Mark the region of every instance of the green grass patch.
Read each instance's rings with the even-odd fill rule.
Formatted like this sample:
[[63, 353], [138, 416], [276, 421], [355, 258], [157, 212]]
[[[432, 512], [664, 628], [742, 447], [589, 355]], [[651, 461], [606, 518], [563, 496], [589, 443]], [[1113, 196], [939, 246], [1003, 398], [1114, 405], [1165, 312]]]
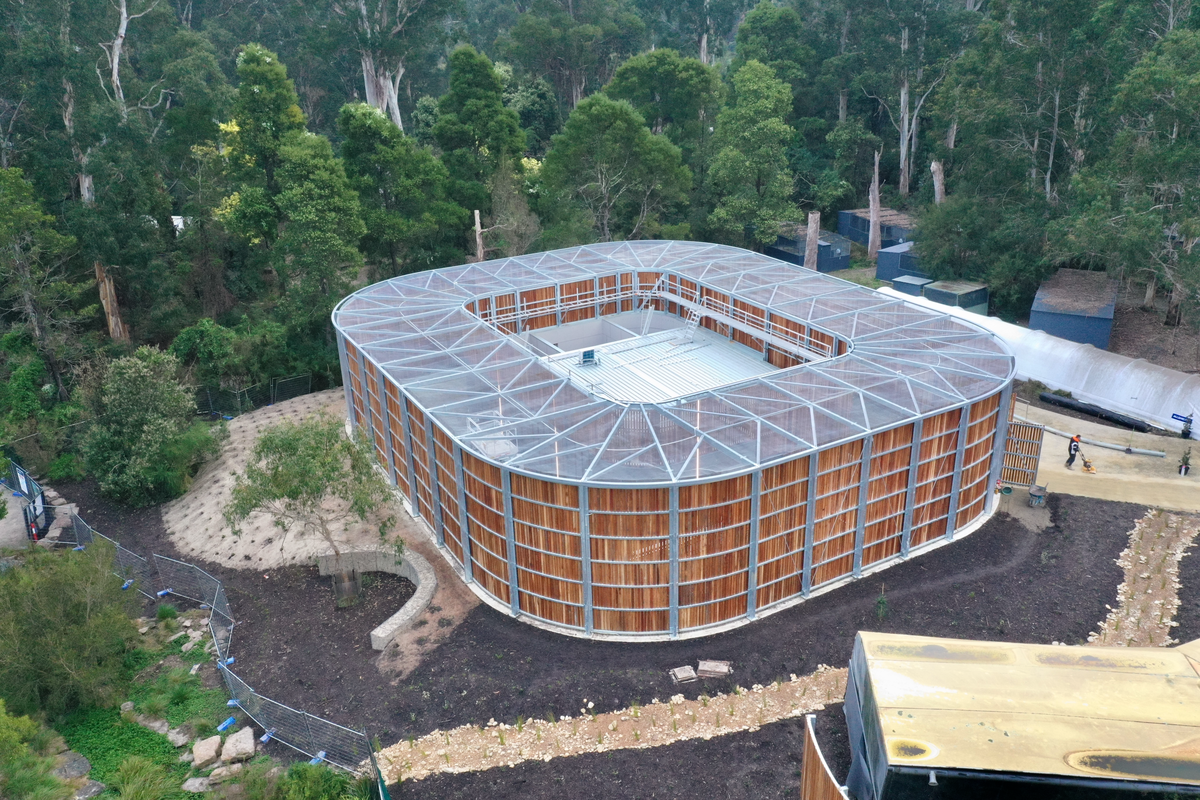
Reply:
[[134, 723], [126, 722], [118, 710], [93, 708], [72, 713], [58, 728], [68, 746], [88, 759], [92, 766], [91, 778], [109, 785], [125, 758], [134, 755], [140, 756], [165, 768], [178, 785], [186, 779], [190, 766], [177, 761], [181, 751], [173, 747], [166, 738]]
[[165, 719], [173, 728], [200, 717], [215, 724], [227, 716], [227, 706], [225, 692], [219, 689], [206, 689], [202, 687], [198, 678], [189, 674], [189, 669], [179, 668], [158, 676], [153, 682], [135, 683], [131, 689], [130, 698], [139, 712]]

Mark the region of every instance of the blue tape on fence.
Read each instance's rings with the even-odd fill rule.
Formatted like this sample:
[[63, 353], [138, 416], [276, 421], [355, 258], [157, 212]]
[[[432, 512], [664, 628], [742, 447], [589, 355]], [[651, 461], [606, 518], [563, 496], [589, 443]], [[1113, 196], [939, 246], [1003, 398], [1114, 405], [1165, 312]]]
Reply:
[[85, 550], [86, 549], [84, 545], [80, 544], [73, 548], [74, 553], [75, 552], [80, 552]]
[[310, 765], [316, 765], [321, 763], [325, 759], [326, 753], [325, 751], [319, 751], [316, 756], [310, 761]]
[[227, 701], [227, 707], [240, 707], [240, 702], [236, 699], [231, 699]]
[[217, 727], [217, 732], [223, 732], [227, 730], [236, 723], [236, 718], [231, 716], [219, 725]]
[[133, 585], [134, 581], [133, 579], [127, 579], [122, 586], [122, 590], [127, 590]]
[[266, 731], [262, 737], [260, 737], [260, 742], [265, 744], [265, 743], [269, 742], [276, 732], [276, 728], [272, 727]]
[[173, 593], [172, 589], [168, 588], [157, 592], [156, 596], [161, 598]]
[[231, 656], [230, 656], [223, 662], [225, 666], [231, 665], [235, 662], [235, 658]]

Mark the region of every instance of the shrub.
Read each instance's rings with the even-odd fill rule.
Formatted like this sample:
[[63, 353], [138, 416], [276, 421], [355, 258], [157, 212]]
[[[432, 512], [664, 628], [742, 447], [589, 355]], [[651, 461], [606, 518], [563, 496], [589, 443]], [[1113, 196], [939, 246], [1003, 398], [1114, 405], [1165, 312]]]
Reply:
[[123, 800], [161, 800], [177, 793], [173, 778], [164, 767], [143, 756], [133, 755], [122, 761], [111, 781], [112, 786]]
[[144, 346], [133, 355], [110, 362], [98, 382], [85, 386], [84, 395], [95, 420], [83, 441], [83, 454], [88, 471], [97, 477], [103, 494], [128, 505], [143, 506], [181, 495], [187, 488], [192, 476], [204, 459], [217, 453], [223, 430], [195, 420], [194, 396], [179, 380], [180, 366], [175, 356]]
[[292, 766], [280, 784], [277, 797], [281, 800], [329, 800], [342, 797], [350, 786], [350, 780], [348, 776], [325, 765], [312, 765], [304, 763], [299, 763]]
[[97, 542], [83, 552], [52, 553], [33, 550], [25, 557], [23, 565], [0, 574], [0, 626], [5, 642], [0, 648], [0, 695], [15, 713], [36, 713], [40, 711], [54, 717], [82, 705], [103, 705], [113, 702], [126, 690], [128, 674], [126, 660], [137, 637], [130, 615], [134, 598], [121, 590], [121, 580], [112, 573], [112, 548]]
[[72, 791], [50, 773], [54, 766], [53, 760], [39, 756], [36, 751], [38, 741], [45, 738], [44, 733], [36, 723], [26, 716], [15, 716], [7, 713], [4, 703], [0, 699], [0, 796], [12, 800], [64, 800], [72, 795]]
[[81, 481], [85, 476], [82, 465], [77, 455], [70, 453], [64, 453], [59, 456], [47, 466], [46, 473], [48, 480], [54, 483]]
[[177, 608], [171, 604], [159, 604], [156, 610], [156, 618], [160, 621], [177, 618], [178, 614]]

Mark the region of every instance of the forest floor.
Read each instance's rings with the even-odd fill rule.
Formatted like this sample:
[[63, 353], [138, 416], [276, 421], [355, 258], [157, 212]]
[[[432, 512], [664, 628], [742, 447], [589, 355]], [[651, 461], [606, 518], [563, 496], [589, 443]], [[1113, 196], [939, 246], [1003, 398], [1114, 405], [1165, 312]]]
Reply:
[[1140, 358], [1161, 366], [1192, 374], [1200, 373], [1200, 329], [1186, 320], [1182, 326], [1168, 327], [1163, 324], [1167, 301], [1165, 296], [1156, 298], [1155, 311], [1146, 311], [1140, 307], [1144, 291], [1142, 287], [1124, 288], [1118, 297], [1108, 351], [1135, 358]]

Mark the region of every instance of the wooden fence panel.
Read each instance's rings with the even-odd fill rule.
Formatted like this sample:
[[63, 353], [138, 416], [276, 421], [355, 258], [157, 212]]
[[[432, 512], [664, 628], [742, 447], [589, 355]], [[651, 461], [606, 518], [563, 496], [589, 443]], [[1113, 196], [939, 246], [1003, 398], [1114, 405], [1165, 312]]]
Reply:
[[1044, 434], [1044, 426], [1012, 420], [1009, 424], [1004, 456], [1004, 461], [1001, 478], [1004, 483], [1020, 486], [1029, 486], [1036, 483], [1039, 463]]
[[801, 770], [800, 800], [843, 800], [847, 797], [832, 774], [816, 742], [814, 722], [816, 716], [809, 713], [806, 717], [805, 736]]

